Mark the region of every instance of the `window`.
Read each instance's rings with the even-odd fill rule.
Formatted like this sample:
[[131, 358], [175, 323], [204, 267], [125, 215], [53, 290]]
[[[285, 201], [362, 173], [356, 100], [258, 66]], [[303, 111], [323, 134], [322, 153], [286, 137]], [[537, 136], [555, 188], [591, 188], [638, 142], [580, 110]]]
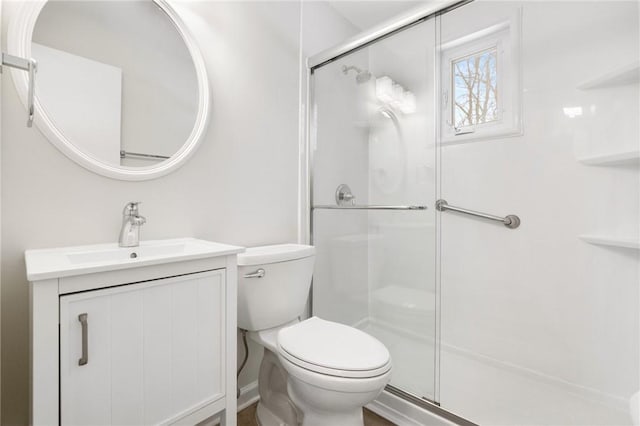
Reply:
[[520, 86], [518, 21], [515, 17], [507, 21], [442, 44], [440, 51], [441, 55], [442, 121], [442, 143], [455, 143], [521, 134], [520, 111]]
[[452, 94], [453, 99], [452, 122], [455, 129], [499, 120], [497, 76], [497, 51], [495, 47], [485, 51], [476, 53], [453, 61], [451, 73], [453, 77]]

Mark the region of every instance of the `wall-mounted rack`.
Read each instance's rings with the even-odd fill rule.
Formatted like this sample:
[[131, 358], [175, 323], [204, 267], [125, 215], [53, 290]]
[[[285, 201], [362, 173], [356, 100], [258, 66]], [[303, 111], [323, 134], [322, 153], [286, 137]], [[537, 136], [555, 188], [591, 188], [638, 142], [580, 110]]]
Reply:
[[27, 100], [28, 104], [27, 106], [28, 112], [27, 127], [32, 127], [33, 121], [34, 120], [35, 104], [34, 100], [35, 96], [35, 75], [37, 71], [37, 63], [33, 58], [27, 59], [3, 53], [2, 54], [2, 66], [6, 66], [22, 70], [28, 72], [28, 96]]
[[140, 158], [158, 160], [163, 160], [168, 159], [171, 157], [162, 155], [150, 154], [138, 153], [121, 150], [120, 153], [120, 157], [121, 159], [128, 158]]
[[312, 207], [312, 210], [324, 209], [333, 210], [427, 210], [427, 206], [419, 205], [317, 205]]

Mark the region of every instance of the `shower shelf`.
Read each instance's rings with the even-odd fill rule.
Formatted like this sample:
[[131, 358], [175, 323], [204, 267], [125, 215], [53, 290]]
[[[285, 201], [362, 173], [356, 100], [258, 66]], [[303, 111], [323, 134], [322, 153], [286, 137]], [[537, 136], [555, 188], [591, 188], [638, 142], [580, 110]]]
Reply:
[[594, 78], [583, 82], [576, 87], [580, 90], [588, 90], [612, 87], [634, 84], [640, 83], [640, 62], [634, 62], [634, 63], [623, 66]]
[[640, 150], [634, 150], [630, 151], [626, 151], [595, 155], [578, 158], [578, 160], [586, 165], [599, 166], [637, 165], [640, 165]]
[[584, 234], [579, 236], [579, 238], [586, 242], [593, 244], [625, 248], [634, 249], [640, 249], [640, 241], [638, 238], [620, 237], [598, 235]]

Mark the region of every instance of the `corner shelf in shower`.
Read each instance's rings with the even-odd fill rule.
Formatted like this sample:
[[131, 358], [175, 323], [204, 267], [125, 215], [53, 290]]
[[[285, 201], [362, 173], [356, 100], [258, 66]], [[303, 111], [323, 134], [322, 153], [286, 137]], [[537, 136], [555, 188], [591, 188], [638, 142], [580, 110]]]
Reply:
[[633, 165], [640, 165], [640, 150], [633, 150], [629, 151], [626, 151], [602, 154], [582, 157], [577, 159], [585, 165], [598, 166], [610, 166]]
[[634, 84], [638, 84], [640, 81], [640, 62], [636, 61], [636, 62], [618, 68], [586, 81], [585, 81], [576, 87], [580, 90], [588, 90], [606, 88]]
[[592, 244], [624, 248], [640, 250], [640, 239], [636, 238], [607, 236], [601, 235], [584, 234], [579, 236], [579, 238], [588, 243]]

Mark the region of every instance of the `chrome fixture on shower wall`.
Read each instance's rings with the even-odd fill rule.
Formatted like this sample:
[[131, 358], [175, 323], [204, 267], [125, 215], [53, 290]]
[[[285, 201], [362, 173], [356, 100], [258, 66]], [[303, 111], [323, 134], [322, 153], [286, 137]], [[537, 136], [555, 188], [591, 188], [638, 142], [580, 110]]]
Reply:
[[349, 66], [343, 65], [342, 68], [342, 72], [346, 75], [352, 70], [356, 71], [356, 82], [359, 84], [365, 83], [371, 79], [372, 75], [368, 70], [363, 70], [355, 66]]
[[350, 188], [347, 184], [340, 184], [337, 188], [335, 194], [335, 198], [337, 206], [342, 206], [355, 205], [355, 196], [352, 192]]
[[449, 205], [445, 199], [439, 199], [436, 203], [436, 209], [441, 212], [447, 211], [447, 210], [485, 219], [492, 221], [503, 223], [507, 228], [512, 229], [518, 228], [520, 226], [521, 222], [520, 218], [516, 215], [510, 214], [504, 217], [494, 215], [480, 212], [460, 207]]

